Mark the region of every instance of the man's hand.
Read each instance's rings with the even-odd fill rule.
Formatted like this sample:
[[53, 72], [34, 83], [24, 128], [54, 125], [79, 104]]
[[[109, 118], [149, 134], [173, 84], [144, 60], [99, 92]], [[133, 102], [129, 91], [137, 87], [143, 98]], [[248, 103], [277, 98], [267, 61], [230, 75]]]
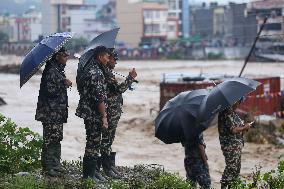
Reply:
[[249, 123], [245, 123], [243, 129], [245, 130], [243, 131], [248, 131], [250, 129], [253, 122]]
[[69, 87], [72, 86], [72, 82], [68, 79], [64, 79], [64, 84]]
[[129, 75], [133, 78], [137, 77], [137, 73], [134, 67], [130, 73], [129, 71]]
[[108, 123], [107, 118], [105, 115], [102, 119], [102, 128], [107, 129], [108, 129]]

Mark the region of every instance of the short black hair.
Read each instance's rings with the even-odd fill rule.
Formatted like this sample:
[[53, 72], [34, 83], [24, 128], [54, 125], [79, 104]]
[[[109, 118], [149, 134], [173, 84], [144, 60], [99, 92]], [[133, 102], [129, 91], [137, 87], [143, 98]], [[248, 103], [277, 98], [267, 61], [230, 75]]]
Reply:
[[107, 50], [109, 49], [104, 46], [99, 46], [95, 48], [94, 51], [94, 55], [97, 59], [100, 55], [110, 54], [109, 50]]

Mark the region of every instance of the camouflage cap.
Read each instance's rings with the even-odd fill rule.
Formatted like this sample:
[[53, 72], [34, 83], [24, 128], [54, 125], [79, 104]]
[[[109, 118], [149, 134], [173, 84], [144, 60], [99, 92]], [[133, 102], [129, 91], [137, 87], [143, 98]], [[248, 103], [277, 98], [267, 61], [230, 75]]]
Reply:
[[119, 59], [118, 54], [118, 52], [114, 49], [116, 48], [109, 48], [110, 56], [114, 57], [115, 60], [118, 60]]
[[66, 56], [69, 56], [69, 54], [66, 48], [64, 47], [62, 47], [62, 49], [61, 47], [57, 53], [62, 54]]

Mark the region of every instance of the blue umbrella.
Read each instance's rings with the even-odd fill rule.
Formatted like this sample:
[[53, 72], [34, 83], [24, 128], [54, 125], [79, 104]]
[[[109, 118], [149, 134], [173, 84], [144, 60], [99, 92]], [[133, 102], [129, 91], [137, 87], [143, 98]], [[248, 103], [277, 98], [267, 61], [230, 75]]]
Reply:
[[93, 39], [90, 43], [90, 44], [83, 53], [83, 54], [80, 58], [79, 67], [84, 67], [85, 65], [93, 55], [93, 53], [92, 49], [93, 49], [99, 46], [104, 46], [108, 48], [114, 48], [115, 44], [115, 40], [117, 35], [120, 28], [117, 28], [110, 30], [99, 35]]
[[228, 107], [232, 106], [235, 102], [239, 100], [244, 96], [251, 92], [255, 91], [256, 89], [261, 83], [257, 81], [251, 79], [245, 78], [238, 77], [234, 78], [228, 79], [214, 87], [204, 99], [203, 99], [198, 112], [198, 118], [199, 122], [202, 122], [207, 120], [211, 118], [216, 114], [220, 112]]
[[72, 38], [72, 33], [66, 32], [62, 33], [56, 33], [46, 37], [29, 52], [25, 57], [21, 65], [20, 70], [20, 88], [41, 68], [44, 64], [46, 62], [51, 59], [54, 54], [59, 51], [62, 46], [70, 39]]
[[155, 136], [165, 143], [167, 144], [183, 142], [184, 141], [190, 141], [196, 136], [209, 127], [210, 120], [206, 123], [199, 124], [196, 119], [200, 104], [205, 96], [208, 95], [208, 90], [204, 89], [198, 89], [200, 90], [189, 91], [180, 93], [180, 94], [168, 101], [155, 120]]

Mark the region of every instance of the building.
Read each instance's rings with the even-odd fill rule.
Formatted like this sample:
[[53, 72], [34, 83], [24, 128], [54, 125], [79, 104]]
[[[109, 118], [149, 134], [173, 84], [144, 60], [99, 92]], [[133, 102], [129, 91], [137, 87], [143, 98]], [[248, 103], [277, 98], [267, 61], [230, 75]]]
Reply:
[[0, 30], [8, 34], [9, 38], [9, 42], [28, 41], [33, 41], [37, 40], [42, 33], [42, 27], [41, 22], [42, 20], [41, 13], [36, 11], [34, 6], [30, 8], [30, 9], [23, 14], [23, 16], [9, 15], [4, 16], [0, 17]]
[[23, 18], [27, 18], [29, 21], [29, 25], [30, 33], [29, 40], [32, 41], [38, 40], [40, 38], [38, 37], [42, 35], [42, 16], [41, 12], [36, 11], [35, 8], [36, 7], [30, 7], [30, 9], [23, 14]]
[[225, 33], [225, 11], [226, 7], [224, 6], [217, 6], [213, 8], [213, 34], [214, 38], [220, 38], [224, 37]]
[[191, 7], [190, 13], [190, 21], [191, 25], [190, 30], [190, 35], [195, 36], [200, 36], [207, 39], [211, 39], [213, 36], [213, 24], [214, 16], [213, 18], [214, 8], [212, 7], [207, 7], [205, 3], [204, 4], [203, 2], [202, 7]]
[[[166, 0], [166, 1], [168, 5], [168, 39], [176, 39], [179, 37], [185, 37], [185, 38], [189, 37], [189, 28], [190, 30], [189, 22], [189, 5], [188, 0]], [[176, 34], [174, 37], [174, 32], [176, 32]]]
[[143, 13], [142, 15], [143, 4], [142, 0], [119, 0], [119, 3], [117, 3], [116, 8], [116, 12], [117, 24], [120, 28], [120, 30], [118, 34], [117, 39], [118, 42], [122, 42], [128, 47], [137, 47], [139, 44], [143, 36]]
[[42, 4], [44, 8], [42, 11], [42, 17], [44, 18], [42, 21], [42, 27], [43, 35], [46, 36], [57, 32], [68, 31], [68, 26], [67, 26], [69, 22], [68, 16], [67, 14], [68, 10], [77, 8], [83, 5], [83, 0], [42, 0]]
[[257, 24], [255, 15], [250, 14], [246, 14], [247, 5], [246, 3], [240, 4], [230, 3], [226, 10], [225, 17], [225, 26], [226, 24], [225, 31], [225, 36], [227, 41], [230, 40], [237, 45], [245, 46], [246, 45], [252, 45], [250, 44], [254, 41], [256, 34], [257, 36]]
[[142, 8], [143, 16], [143, 42], [150, 42], [151, 44], [158, 43], [167, 39], [167, 30], [168, 24], [167, 26], [168, 16], [168, 8], [166, 3], [160, 2], [143, 2], [143, 10]]
[[52, 15], [51, 18], [44, 21], [45, 25], [43, 24], [44, 31], [44, 35], [48, 35], [52, 33], [59, 32], [71, 32], [75, 33], [77, 37], [82, 37], [91, 40], [99, 34], [114, 28], [117, 25], [115, 16], [116, 12], [116, 2], [113, 0], [108, 0], [103, 3], [101, 2], [97, 4], [93, 2], [80, 0], [75, 1], [62, 1], [58, 0], [51, 1], [43, 0], [47, 8], [44, 11], [44, 16]]
[[256, 15], [256, 17], [258, 28], [261, 26], [265, 17], [269, 17], [265, 26], [262, 32], [262, 35], [267, 35], [267, 38], [272, 39], [282, 39], [282, 35], [284, 34], [283, 15], [284, 1], [282, 0], [257, 0], [259, 1], [254, 1], [248, 4], [248, 12], [253, 15]]

